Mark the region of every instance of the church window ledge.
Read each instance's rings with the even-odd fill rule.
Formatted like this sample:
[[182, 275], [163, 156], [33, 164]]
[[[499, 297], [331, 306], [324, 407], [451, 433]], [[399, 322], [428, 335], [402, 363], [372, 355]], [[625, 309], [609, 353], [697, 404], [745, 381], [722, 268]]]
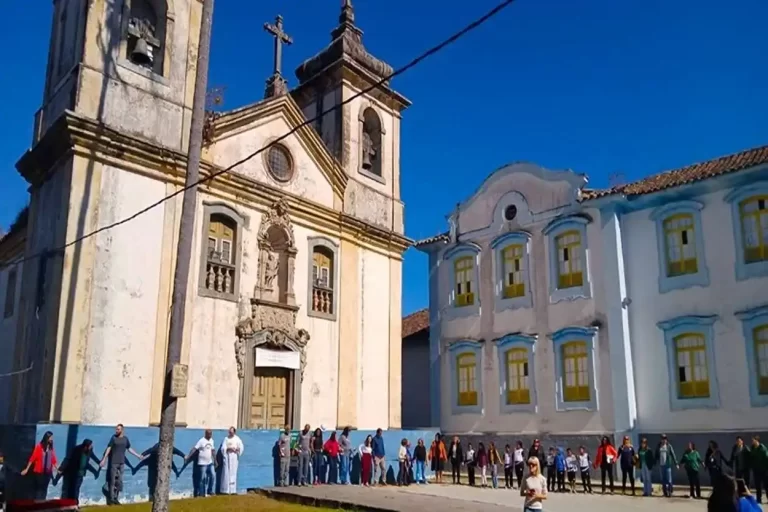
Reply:
[[768, 276], [768, 181], [756, 182], [733, 190], [726, 195], [724, 200], [731, 205], [731, 213], [736, 253], [735, 260], [735, 269], [736, 279], [740, 281], [752, 278]]
[[653, 211], [650, 216], [656, 227], [659, 270], [659, 293], [666, 293], [672, 290], [689, 288], [695, 286], [708, 287], [710, 282], [709, 272], [706, 261], [701, 215], [704, 204], [696, 201], [682, 201], [663, 206]]
[[736, 317], [742, 322], [743, 333], [746, 345], [747, 364], [749, 380], [750, 402], [752, 407], [768, 407], [768, 304], [735, 313]]
[[555, 362], [556, 386], [556, 411], [565, 411], [582, 410], [597, 411], [599, 406], [596, 381], [595, 340], [597, 329], [593, 327], [585, 327], [575, 326], [561, 329], [552, 334]]
[[359, 173], [369, 178], [382, 184], [386, 183], [383, 173], [384, 165], [383, 158], [384, 138], [386, 131], [379, 116], [372, 106], [365, 104], [361, 109], [358, 116], [359, 128]]
[[511, 232], [503, 235], [495, 239], [490, 245], [493, 251], [494, 271], [494, 286], [495, 308], [497, 312], [509, 309], [532, 308], [532, 292], [530, 284], [530, 234], [525, 232]]
[[203, 228], [200, 258], [201, 264], [198, 286], [198, 292], [201, 296], [237, 302], [239, 293], [241, 248], [242, 244], [242, 230], [247, 221], [232, 208], [222, 203], [203, 203]]
[[496, 340], [500, 380], [500, 410], [502, 414], [510, 414], [520, 412], [537, 413], [537, 401], [535, 385], [535, 345], [537, 337], [524, 334], [510, 334]]
[[475, 341], [461, 341], [451, 344], [448, 348], [451, 370], [450, 374], [452, 394], [451, 392], [452, 413], [456, 415], [465, 414], [483, 414], [483, 391], [482, 371], [483, 365], [482, 352], [482, 343]]
[[308, 237], [308, 253], [312, 255], [308, 260], [308, 276], [310, 276], [310, 282], [307, 287], [308, 291], [307, 300], [307, 316], [321, 318], [335, 321], [337, 317], [338, 293], [339, 286], [338, 271], [338, 243], [324, 237]]
[[714, 348], [714, 331], [713, 326], [717, 319], [717, 315], [709, 316], [683, 316], [660, 322], [657, 325], [663, 332], [667, 355], [670, 410], [709, 409], [719, 408], [720, 402]]
[[549, 283], [550, 303], [556, 303], [565, 300], [574, 300], [580, 298], [591, 299], [591, 284], [589, 278], [588, 252], [586, 227], [589, 222], [587, 218], [580, 216], [572, 216], [554, 220], [543, 230], [543, 234], [547, 236], [549, 248]]
[[449, 263], [449, 271], [450, 292], [448, 298], [449, 303], [445, 311], [446, 318], [455, 318], [480, 315], [479, 270], [479, 264], [481, 252], [479, 246], [472, 244], [460, 244], [446, 251], [442, 259]]

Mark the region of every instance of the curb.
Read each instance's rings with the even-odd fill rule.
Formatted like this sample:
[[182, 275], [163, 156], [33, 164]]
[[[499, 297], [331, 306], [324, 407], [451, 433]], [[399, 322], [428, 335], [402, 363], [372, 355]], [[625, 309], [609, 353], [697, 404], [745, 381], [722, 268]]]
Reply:
[[369, 506], [363, 506], [357, 503], [334, 499], [326, 498], [319, 498], [291, 493], [273, 489], [266, 489], [258, 488], [256, 489], [248, 489], [248, 494], [255, 493], [278, 501], [297, 504], [314, 507], [318, 507], [330, 509], [337, 509], [347, 511], [384, 512], [398, 512], [398, 509]]

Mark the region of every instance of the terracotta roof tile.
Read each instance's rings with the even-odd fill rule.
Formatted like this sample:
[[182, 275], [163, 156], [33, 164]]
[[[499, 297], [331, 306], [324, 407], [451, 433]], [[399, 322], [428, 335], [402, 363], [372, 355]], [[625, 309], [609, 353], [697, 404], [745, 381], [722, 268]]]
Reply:
[[445, 232], [438, 235], [417, 241], [414, 243], [414, 247], [422, 246], [441, 241], [449, 242], [449, 232]]
[[701, 181], [710, 178], [739, 171], [759, 165], [768, 163], [768, 144], [708, 161], [693, 164], [682, 168], [667, 171], [641, 179], [635, 182], [603, 190], [582, 190], [582, 201], [615, 194], [634, 195], [639, 195], [651, 193], [674, 187]]
[[405, 338], [429, 328], [429, 313], [427, 308], [425, 308], [406, 316], [402, 320], [402, 338]]

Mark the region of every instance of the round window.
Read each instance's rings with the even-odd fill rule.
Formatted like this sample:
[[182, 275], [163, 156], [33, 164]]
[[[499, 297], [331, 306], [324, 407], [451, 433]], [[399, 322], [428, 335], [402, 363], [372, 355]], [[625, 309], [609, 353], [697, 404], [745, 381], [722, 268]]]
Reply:
[[517, 211], [517, 207], [514, 205], [510, 205], [505, 208], [504, 212], [504, 216], [507, 221], [511, 221], [512, 220], [516, 217]]
[[277, 181], [286, 182], [292, 178], [293, 172], [293, 162], [289, 151], [284, 146], [277, 144], [270, 146], [267, 155], [267, 165], [270, 173]]

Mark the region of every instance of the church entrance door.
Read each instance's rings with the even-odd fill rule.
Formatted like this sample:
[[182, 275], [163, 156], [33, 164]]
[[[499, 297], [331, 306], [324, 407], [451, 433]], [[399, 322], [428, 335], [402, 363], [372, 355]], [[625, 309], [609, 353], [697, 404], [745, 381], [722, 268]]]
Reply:
[[256, 429], [282, 429], [287, 425], [292, 425], [292, 404], [293, 370], [277, 367], [256, 367], [251, 396], [251, 414], [249, 420], [249, 427]]

